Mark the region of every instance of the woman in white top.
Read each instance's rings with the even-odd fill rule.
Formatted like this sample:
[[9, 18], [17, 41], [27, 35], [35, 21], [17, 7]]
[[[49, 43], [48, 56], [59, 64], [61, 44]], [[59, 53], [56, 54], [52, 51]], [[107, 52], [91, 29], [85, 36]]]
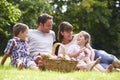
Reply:
[[[100, 59], [99, 57], [96, 61], [93, 61], [92, 56], [90, 59], [91, 53], [90, 54], [86, 51], [88, 51], [86, 47], [86, 50], [84, 46], [84, 48], [80, 48], [80, 47], [77, 43], [77, 35], [73, 35], [73, 28], [71, 24], [67, 22], [62, 22], [61, 24], [60, 22], [58, 33], [58, 40], [63, 44], [66, 51], [66, 54], [71, 58], [73, 58], [79, 60], [79, 62], [76, 68], [80, 70], [85, 70], [83, 69], [88, 70], [92, 70], [95, 65], [99, 63]], [[59, 48], [58, 54], [59, 56], [62, 52], [61, 48]], [[84, 53], [88, 53], [87, 54], [84, 56]], [[82, 57], [83, 55], [84, 57]]]

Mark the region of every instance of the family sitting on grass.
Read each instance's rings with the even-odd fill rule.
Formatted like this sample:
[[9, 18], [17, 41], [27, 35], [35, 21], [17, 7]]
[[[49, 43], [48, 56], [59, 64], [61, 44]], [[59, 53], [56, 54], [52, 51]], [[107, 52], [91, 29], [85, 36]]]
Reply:
[[[28, 26], [22, 23], [15, 24], [13, 28], [14, 36], [13, 38], [9, 40], [5, 49], [5, 53], [1, 61], [1, 65], [3, 65], [8, 57], [10, 56], [11, 62], [11, 64], [18, 68], [19, 69], [27, 68], [34, 69], [42, 69], [44, 68], [44, 64], [42, 60], [42, 56], [47, 55], [52, 57], [51, 52], [52, 54], [52, 50], [53, 44], [56, 40], [55, 39], [55, 34], [53, 30], [52, 32], [53, 17], [47, 14], [43, 14], [38, 17], [38, 29], [33, 29], [29, 30]], [[85, 70], [89, 71], [93, 70], [102, 72], [119, 71], [120, 67], [120, 61], [113, 55], [109, 54], [106, 52], [102, 50], [97, 50], [92, 48], [90, 44], [90, 42], [91, 38], [89, 33], [85, 31], [80, 31], [80, 33], [73, 35], [73, 26], [68, 22], [64, 22], [61, 22], [58, 28], [58, 42], [60, 43], [64, 46], [66, 53], [67, 56], [71, 59], [77, 60], [78, 62], [78, 64], [76, 66], [76, 70]], [[57, 56], [61, 56], [62, 50], [60, 46], [58, 52], [56, 55]]]

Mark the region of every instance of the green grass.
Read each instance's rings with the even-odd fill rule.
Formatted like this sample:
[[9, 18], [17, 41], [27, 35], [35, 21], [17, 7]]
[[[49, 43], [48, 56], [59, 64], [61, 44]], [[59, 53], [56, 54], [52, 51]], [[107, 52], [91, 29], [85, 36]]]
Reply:
[[[49, 71], [31, 70], [27, 69], [21, 70], [19, 70], [10, 65], [9, 62], [10, 60], [8, 59], [4, 66], [0, 66], [0, 80], [119, 80], [120, 78], [120, 72], [103, 73], [99, 72], [93, 72], [95, 71], [89, 72], [78, 71], [66, 73], [61, 72]], [[0, 56], [0, 60], [1, 62], [1, 58]]]

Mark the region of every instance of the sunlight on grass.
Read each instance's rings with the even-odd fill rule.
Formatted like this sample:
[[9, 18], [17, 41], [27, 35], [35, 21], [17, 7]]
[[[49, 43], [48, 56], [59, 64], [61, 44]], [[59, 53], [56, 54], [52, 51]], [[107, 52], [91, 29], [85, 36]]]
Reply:
[[[7, 61], [4, 66], [0, 66], [0, 80], [119, 80], [120, 76], [119, 77], [120, 73], [120, 72], [104, 73], [97, 72], [91, 71], [93, 72], [87, 72], [79, 71], [71, 72], [67, 73], [63, 72], [47, 71], [33, 70], [26, 69], [20, 70], [17, 69], [8, 63], [10, 63], [10, 61], [8, 58]], [[0, 59], [1, 61], [1, 57]]]

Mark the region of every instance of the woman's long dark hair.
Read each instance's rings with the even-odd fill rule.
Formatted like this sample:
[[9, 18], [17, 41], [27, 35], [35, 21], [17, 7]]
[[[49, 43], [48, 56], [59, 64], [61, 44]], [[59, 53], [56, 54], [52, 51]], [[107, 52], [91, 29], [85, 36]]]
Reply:
[[62, 21], [58, 27], [58, 37], [57, 38], [59, 42], [62, 42], [63, 41], [63, 37], [61, 33], [61, 32], [68, 31], [72, 31], [73, 30], [73, 26], [68, 22], [64, 21], [63, 22]]

